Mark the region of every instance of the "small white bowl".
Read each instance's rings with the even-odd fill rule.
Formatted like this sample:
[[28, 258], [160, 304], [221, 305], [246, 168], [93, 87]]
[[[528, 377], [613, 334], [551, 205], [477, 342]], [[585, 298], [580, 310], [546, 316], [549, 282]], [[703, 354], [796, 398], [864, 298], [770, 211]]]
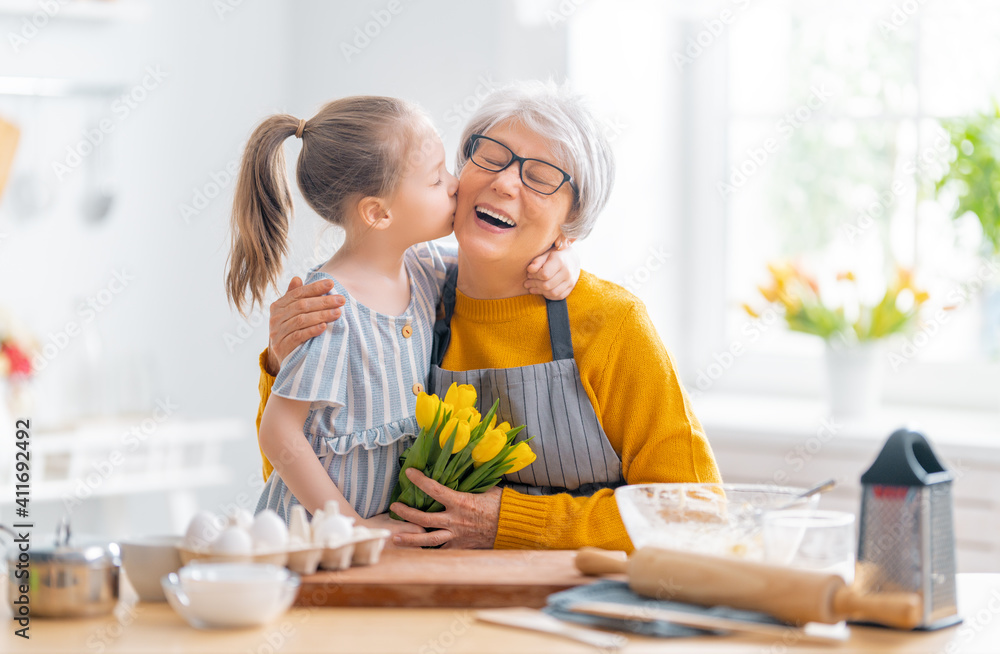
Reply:
[[198, 563], [181, 568], [179, 572], [166, 575], [162, 580], [163, 589], [171, 607], [194, 627], [205, 629], [255, 626], [270, 622], [282, 614], [294, 603], [300, 584], [300, 576], [284, 568], [270, 564], [238, 563]]
[[166, 601], [161, 582], [162, 577], [181, 568], [182, 563], [178, 548], [183, 540], [181, 536], [142, 536], [124, 540], [120, 543], [122, 560], [127, 577], [139, 596], [140, 600], [146, 602], [162, 602]]

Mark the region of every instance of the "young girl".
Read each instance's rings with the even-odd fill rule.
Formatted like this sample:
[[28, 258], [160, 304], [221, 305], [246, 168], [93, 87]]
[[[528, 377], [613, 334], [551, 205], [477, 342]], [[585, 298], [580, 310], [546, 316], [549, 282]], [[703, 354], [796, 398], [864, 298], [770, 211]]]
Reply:
[[[332, 101], [309, 121], [278, 114], [265, 119], [252, 134], [245, 151], [234, 200], [227, 295], [241, 313], [262, 301], [268, 286], [275, 285], [287, 247], [288, 223], [292, 208], [282, 149], [284, 140], [293, 135], [303, 140], [296, 168], [297, 185], [307, 203], [325, 220], [346, 230], [344, 244], [329, 261], [310, 270], [305, 283], [329, 278], [335, 292], [346, 298], [341, 317], [285, 358], [260, 422], [259, 440], [262, 453], [273, 465], [256, 510], [271, 508], [289, 522], [292, 505], [302, 504], [311, 514], [331, 499], [360, 525], [403, 531], [423, 531], [417, 526], [388, 519], [389, 498], [398, 477], [400, 456], [418, 430], [414, 417], [417, 394], [425, 388], [436, 309], [448, 265], [455, 265], [456, 253], [429, 242], [452, 233], [458, 180], [446, 170], [443, 146], [426, 116], [412, 104], [394, 98], [361, 96]], [[554, 251], [544, 256], [571, 257], [576, 255]]]

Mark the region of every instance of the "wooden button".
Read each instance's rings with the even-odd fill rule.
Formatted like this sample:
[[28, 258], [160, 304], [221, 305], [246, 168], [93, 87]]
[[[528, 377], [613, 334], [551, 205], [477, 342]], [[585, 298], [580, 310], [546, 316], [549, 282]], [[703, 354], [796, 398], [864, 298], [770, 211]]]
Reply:
[[419, 383], [415, 383], [412, 388], [412, 391], [414, 395], [420, 395], [418, 394], [424, 391], [424, 387]]
[[412, 334], [412, 327], [408, 324], [402, 328], [402, 334], [404, 338], [410, 338]]

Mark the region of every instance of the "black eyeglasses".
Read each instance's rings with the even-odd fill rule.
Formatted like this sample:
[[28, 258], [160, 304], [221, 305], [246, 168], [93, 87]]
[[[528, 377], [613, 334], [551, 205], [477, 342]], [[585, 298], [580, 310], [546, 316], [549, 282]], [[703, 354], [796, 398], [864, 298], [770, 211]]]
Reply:
[[515, 162], [520, 163], [520, 179], [526, 187], [542, 195], [551, 195], [557, 192], [567, 181], [575, 193], [579, 193], [577, 187], [571, 180], [571, 176], [561, 169], [543, 160], [521, 157], [515, 154], [510, 148], [496, 140], [480, 134], [472, 134], [467, 147], [467, 156], [477, 166], [491, 172], [502, 172]]

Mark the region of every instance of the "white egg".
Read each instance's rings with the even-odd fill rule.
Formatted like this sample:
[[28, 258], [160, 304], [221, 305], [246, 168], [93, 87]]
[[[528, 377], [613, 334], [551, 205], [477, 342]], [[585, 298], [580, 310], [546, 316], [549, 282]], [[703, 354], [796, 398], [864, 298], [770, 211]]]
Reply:
[[248, 510], [241, 508], [237, 508], [232, 514], [228, 516], [228, 526], [236, 526], [248, 530], [252, 527], [254, 521], [254, 517]]
[[254, 548], [258, 551], [273, 551], [285, 549], [288, 545], [289, 533], [285, 523], [272, 509], [263, 511], [256, 516], [250, 531], [253, 539]]
[[211, 545], [211, 552], [214, 554], [227, 555], [248, 555], [252, 553], [253, 549], [253, 542], [249, 533], [245, 530], [238, 527], [227, 527]]
[[209, 545], [216, 539], [222, 530], [222, 526], [220, 518], [211, 512], [202, 510], [196, 513], [190, 521], [184, 537], [184, 545], [188, 550], [205, 551], [209, 549]]
[[304, 507], [300, 505], [295, 505], [292, 509], [289, 528], [290, 541], [295, 540], [302, 543], [310, 543], [312, 539], [310, 526], [307, 513]]
[[313, 537], [314, 543], [330, 546], [335, 545], [348, 540], [352, 537], [354, 519], [337, 514], [327, 514], [318, 525], [314, 519], [313, 526]]

